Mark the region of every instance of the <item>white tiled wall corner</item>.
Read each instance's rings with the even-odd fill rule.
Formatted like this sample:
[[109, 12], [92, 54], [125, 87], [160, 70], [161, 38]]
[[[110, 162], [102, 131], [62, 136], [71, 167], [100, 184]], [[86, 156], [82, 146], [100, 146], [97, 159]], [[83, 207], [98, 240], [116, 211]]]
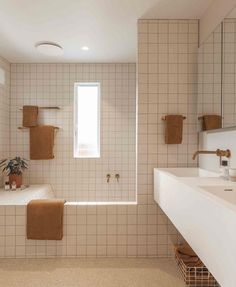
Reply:
[[[0, 83], [0, 160], [4, 158], [8, 157], [9, 153], [10, 127], [9, 111], [10, 105], [10, 64], [4, 59], [0, 57], [0, 67], [4, 73], [5, 83]], [[2, 184], [2, 173], [0, 173], [0, 187]]]
[[[198, 39], [198, 21], [192, 20], [140, 20], [138, 24], [138, 123], [138, 203], [148, 204], [148, 210], [155, 210], [156, 206], [153, 199], [153, 168], [160, 167], [180, 167], [195, 166], [198, 164], [192, 160], [192, 153], [198, 149], [197, 128], [197, 61]], [[166, 145], [164, 142], [164, 124], [162, 117], [171, 113], [187, 116], [184, 122], [183, 137], [183, 143], [180, 145]], [[164, 256], [171, 253], [172, 244], [169, 242], [174, 242], [179, 238], [172, 224], [168, 221], [166, 217], [158, 211], [157, 222], [164, 224], [157, 225], [158, 243], [158, 255], [162, 254]], [[144, 222], [146, 217], [141, 217]]]
[[[152, 190], [152, 168], [160, 166], [193, 166], [197, 164], [192, 159], [192, 154], [197, 148], [197, 124], [196, 120], [197, 114], [197, 59], [198, 37], [198, 22], [194, 20], [139, 20], [139, 55], [138, 67], [139, 111], [139, 119], [138, 134], [139, 138], [138, 151], [138, 162], [139, 174], [143, 176], [140, 180], [139, 189], [143, 184], [146, 188], [150, 185], [149, 189]], [[166, 145], [164, 142], [164, 123], [161, 117], [172, 113], [181, 114], [185, 116], [183, 135], [183, 143], [180, 145]]]
[[[57, 197], [62, 197], [69, 201], [136, 201], [135, 183], [136, 149], [135, 139], [136, 131], [136, 69], [135, 64], [11, 64], [11, 156], [20, 155], [29, 159], [29, 130], [20, 131], [16, 128], [22, 124], [22, 112], [20, 108], [24, 105], [53, 106], [59, 106], [61, 110], [40, 110], [39, 122], [45, 124], [51, 124], [61, 128], [56, 134], [55, 145], [55, 159], [43, 161], [29, 161], [29, 170], [24, 176], [25, 183], [48, 183], [52, 184]], [[101, 159], [73, 159], [73, 110], [74, 82], [101, 82]], [[109, 184], [106, 183], [106, 173], [110, 173], [112, 177]], [[114, 177], [116, 173], [121, 175], [118, 183]]]

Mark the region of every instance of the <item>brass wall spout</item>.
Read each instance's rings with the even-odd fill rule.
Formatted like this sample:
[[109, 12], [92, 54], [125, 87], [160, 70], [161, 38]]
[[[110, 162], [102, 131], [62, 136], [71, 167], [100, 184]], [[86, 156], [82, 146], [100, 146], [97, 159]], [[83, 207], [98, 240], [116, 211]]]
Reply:
[[201, 154], [214, 154], [219, 157], [225, 157], [229, 158], [231, 155], [231, 151], [229, 149], [225, 150], [216, 149], [218, 150], [214, 151], [196, 151], [193, 156], [194, 157], [192, 157], [194, 161], [198, 155]]

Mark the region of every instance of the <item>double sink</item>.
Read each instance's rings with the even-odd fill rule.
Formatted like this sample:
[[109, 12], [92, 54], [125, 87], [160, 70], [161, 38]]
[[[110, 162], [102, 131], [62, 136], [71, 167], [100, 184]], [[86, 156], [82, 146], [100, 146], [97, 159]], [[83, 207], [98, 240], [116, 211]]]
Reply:
[[198, 168], [166, 168], [162, 169], [154, 169], [154, 199], [198, 255], [222, 287], [236, 287], [236, 187], [236, 183], [222, 179], [217, 173]]

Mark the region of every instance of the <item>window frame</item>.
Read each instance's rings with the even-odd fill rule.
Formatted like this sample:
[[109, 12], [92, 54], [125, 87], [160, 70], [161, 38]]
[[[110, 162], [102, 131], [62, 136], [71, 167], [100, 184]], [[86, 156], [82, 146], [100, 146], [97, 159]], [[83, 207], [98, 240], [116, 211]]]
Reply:
[[[100, 113], [101, 93], [101, 86], [100, 82], [75, 82], [74, 85], [74, 158], [99, 158], [101, 157], [100, 144]], [[98, 88], [98, 92], [97, 97], [98, 95], [97, 106], [97, 155], [91, 155], [93, 154], [81, 155], [79, 154], [78, 137], [78, 121], [77, 123], [78, 115], [78, 87], [82, 87], [80, 86], [85, 87], [94, 87], [94, 86]]]

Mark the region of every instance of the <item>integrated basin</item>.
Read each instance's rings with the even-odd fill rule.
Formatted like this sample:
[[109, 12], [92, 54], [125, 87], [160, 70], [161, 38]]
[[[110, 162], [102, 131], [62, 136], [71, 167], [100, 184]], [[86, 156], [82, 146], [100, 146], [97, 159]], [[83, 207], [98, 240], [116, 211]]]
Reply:
[[178, 177], [219, 177], [219, 174], [214, 172], [199, 168], [167, 168], [161, 170], [166, 170], [167, 172], [172, 174]]
[[227, 181], [223, 179], [216, 173], [197, 168], [166, 168], [162, 169], [154, 169], [154, 199], [204, 263], [219, 283], [221, 287], [236, 287], [236, 246], [235, 242], [236, 238], [236, 183]]
[[221, 186], [217, 185], [219, 186], [198, 186], [202, 189], [208, 192], [213, 195], [218, 197], [228, 202], [228, 203], [236, 205], [236, 187], [234, 186]]

